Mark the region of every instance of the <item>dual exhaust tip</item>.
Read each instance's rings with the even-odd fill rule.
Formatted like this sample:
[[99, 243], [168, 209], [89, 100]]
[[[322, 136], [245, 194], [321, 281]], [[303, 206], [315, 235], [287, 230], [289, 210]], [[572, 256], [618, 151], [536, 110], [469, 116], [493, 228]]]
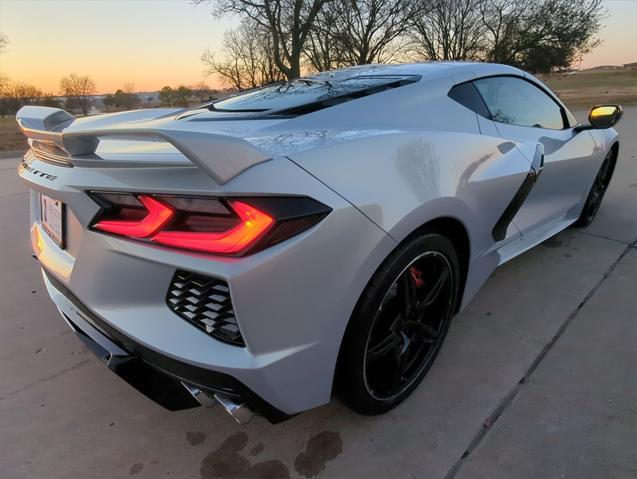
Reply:
[[210, 406], [215, 404], [215, 402], [221, 405], [226, 412], [239, 424], [243, 425], [249, 423], [254, 416], [254, 412], [244, 403], [230, 396], [220, 393], [215, 393], [211, 396], [195, 386], [190, 385], [186, 383], [182, 383], [188, 390], [201, 406]]
[[[161, 372], [145, 363], [141, 358], [132, 356], [120, 348], [106, 336], [92, 327], [77, 313], [78, 318], [72, 321], [62, 310], [58, 308], [64, 319], [88, 349], [92, 352], [120, 377], [148, 397], [169, 410], [178, 410], [201, 406], [210, 406], [219, 403], [240, 425], [247, 424], [254, 416], [254, 412], [244, 403], [239, 399], [223, 393], [206, 393], [198, 387]], [[48, 273], [44, 270], [47, 289], [50, 285]], [[157, 390], [161, 390], [169, 394], [158, 395]], [[82, 327], [76, 325], [76, 321], [81, 321]], [[140, 383], [139, 378], [145, 378]]]
[[225, 410], [229, 414], [234, 418], [236, 422], [242, 425], [246, 424], [251, 421], [255, 414], [243, 403], [236, 402], [234, 399], [217, 393], [213, 395], [217, 401]]

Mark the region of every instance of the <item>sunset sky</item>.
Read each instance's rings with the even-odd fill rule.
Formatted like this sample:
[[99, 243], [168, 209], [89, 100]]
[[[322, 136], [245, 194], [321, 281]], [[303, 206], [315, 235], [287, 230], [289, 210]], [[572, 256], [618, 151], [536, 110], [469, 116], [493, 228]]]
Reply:
[[[237, 23], [236, 19], [218, 20], [212, 17], [208, 5], [193, 6], [189, 0], [0, 0], [0, 31], [8, 35], [11, 44], [0, 57], [0, 73], [12, 79], [31, 83], [46, 92], [58, 92], [60, 78], [70, 73], [88, 74], [96, 81], [98, 92], [112, 92], [127, 82], [134, 82], [138, 91], [158, 90], [165, 85], [193, 84], [204, 81], [211, 86], [220, 86], [215, 78], [205, 78], [199, 57], [205, 48], [218, 49], [221, 44], [223, 32]], [[637, 0], [611, 0], [604, 2], [609, 12], [601, 36], [603, 44], [583, 59], [582, 68], [610, 64], [620, 64], [637, 61]]]

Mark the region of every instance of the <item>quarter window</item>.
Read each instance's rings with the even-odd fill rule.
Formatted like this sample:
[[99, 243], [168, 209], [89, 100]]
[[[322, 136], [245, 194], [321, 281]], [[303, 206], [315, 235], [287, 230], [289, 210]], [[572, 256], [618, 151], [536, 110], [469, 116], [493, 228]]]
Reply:
[[457, 102], [470, 109], [483, 117], [491, 119], [490, 113], [487, 108], [480, 94], [472, 82], [467, 82], [455, 86], [449, 91], [448, 96]]
[[474, 84], [485, 101], [493, 120], [502, 123], [522, 126], [552, 129], [564, 129], [564, 122], [559, 105], [541, 89], [527, 81], [518, 78], [517, 77], [492, 77], [475, 80]]

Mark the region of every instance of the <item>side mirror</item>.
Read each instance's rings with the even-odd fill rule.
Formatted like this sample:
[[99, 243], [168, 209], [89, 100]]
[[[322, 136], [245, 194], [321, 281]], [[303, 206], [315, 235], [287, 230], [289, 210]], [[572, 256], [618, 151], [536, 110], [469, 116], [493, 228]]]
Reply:
[[580, 125], [574, 128], [576, 131], [580, 131], [594, 129], [605, 129], [610, 128], [616, 124], [622, 117], [623, 113], [622, 107], [618, 105], [600, 105], [592, 108], [589, 114], [589, 125]]

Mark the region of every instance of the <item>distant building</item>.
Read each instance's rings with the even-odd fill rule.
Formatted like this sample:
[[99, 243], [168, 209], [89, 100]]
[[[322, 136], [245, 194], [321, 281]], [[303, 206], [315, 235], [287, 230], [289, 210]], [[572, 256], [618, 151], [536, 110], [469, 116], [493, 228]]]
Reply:
[[152, 91], [150, 92], [140, 92], [136, 93], [139, 98], [144, 106], [152, 106], [152, 107], [160, 105], [159, 93], [156, 91]]

